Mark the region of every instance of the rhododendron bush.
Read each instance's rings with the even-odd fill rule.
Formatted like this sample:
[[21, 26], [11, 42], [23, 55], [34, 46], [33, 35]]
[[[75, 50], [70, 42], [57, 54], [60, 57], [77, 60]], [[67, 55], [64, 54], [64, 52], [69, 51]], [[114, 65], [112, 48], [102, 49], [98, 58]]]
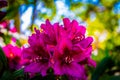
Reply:
[[4, 58], [0, 61], [5, 61], [6, 63], [2, 65], [1, 69], [4, 68], [5, 72], [3, 70], [1, 73], [3, 72], [3, 74], [2, 78], [4, 78], [5, 74], [10, 74], [9, 77], [12, 76], [12, 77], [8, 79], [14, 80], [12, 79], [18, 79], [18, 78], [22, 80], [25, 79], [37, 80], [38, 79], [34, 77], [38, 77], [39, 79], [40, 80], [87, 80], [88, 74], [89, 69], [86, 67], [96, 67], [96, 62], [91, 58], [92, 50], [92, 46], [93, 38], [85, 35], [86, 31], [86, 29], [85, 27], [81, 25], [75, 20], [70, 21], [68, 18], [64, 18], [63, 21], [63, 25], [61, 25], [58, 23], [51, 24], [49, 20], [47, 19], [45, 23], [41, 25], [39, 29], [34, 28], [34, 32], [28, 39], [28, 45], [19, 47], [15, 45], [11, 44], [6, 45], [2, 47], [2, 49], [4, 53], [1, 56], [0, 54], [0, 58]]

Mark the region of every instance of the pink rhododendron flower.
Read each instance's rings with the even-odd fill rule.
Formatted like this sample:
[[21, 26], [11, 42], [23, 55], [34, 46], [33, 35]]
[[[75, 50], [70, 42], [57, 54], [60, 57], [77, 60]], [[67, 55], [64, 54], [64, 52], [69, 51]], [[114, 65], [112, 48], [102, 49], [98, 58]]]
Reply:
[[[85, 35], [86, 29], [84, 26], [79, 25], [77, 21], [75, 20], [74, 19], [71, 23], [70, 20], [68, 18], [64, 18], [63, 20], [64, 24], [64, 31], [65, 29], [67, 33], [69, 38], [70, 38], [72, 42], [74, 47], [73, 47], [75, 51], [80, 51], [78, 50], [84, 51], [88, 51], [83, 54], [81, 54], [81, 58], [80, 58], [82, 62], [82, 60], [83, 57], [84, 59], [83, 60], [85, 60], [84, 62], [85, 64], [88, 63], [87, 64], [91, 65], [95, 67], [96, 65], [95, 61], [94, 61], [90, 58], [92, 50], [91, 42], [92, 43], [93, 42], [93, 38], [91, 37], [86, 37], [85, 39]], [[89, 50], [89, 54], [88, 52]], [[85, 61], [87, 62], [85, 63]]]
[[73, 20], [71, 23], [70, 20], [68, 18], [64, 18], [63, 21], [64, 25], [64, 29], [65, 29], [68, 35], [68, 36], [72, 41], [74, 43], [78, 42], [85, 38], [85, 34], [86, 28], [81, 25], [80, 26], [76, 20]]
[[56, 39], [54, 27], [49, 21], [50, 20], [46, 20], [46, 24], [41, 24], [41, 29], [43, 29], [42, 36], [45, 43], [49, 44], [56, 45]]
[[[92, 37], [88, 37], [86, 38], [85, 38], [81, 41], [80, 41], [76, 44], [73, 45], [73, 49], [76, 51], [80, 51], [78, 50], [82, 51], [80, 55], [79, 56], [80, 62], [78, 63], [83, 63], [84, 61], [84, 64], [87, 64], [91, 66], [96, 67], [96, 65], [95, 61], [91, 59], [91, 56], [92, 48], [91, 44], [93, 41]], [[83, 54], [83, 52], [84, 52], [84, 53]]]
[[18, 69], [22, 67], [22, 59], [21, 55], [22, 57], [21, 52], [21, 48], [20, 48], [16, 46], [14, 46], [10, 44], [9, 44], [5, 46], [4, 45], [3, 50], [8, 60], [8, 64], [11, 70], [12, 69], [13, 70]]
[[5, 21], [0, 22], [0, 28], [7, 28], [9, 24], [9, 20], [5, 20]]
[[26, 66], [25, 68], [25, 72], [29, 72], [33, 74], [36, 73], [41, 73], [43, 76], [47, 74], [46, 73], [47, 70], [50, 66], [50, 54], [47, 49], [47, 47], [44, 43], [41, 37], [40, 31], [38, 30], [37, 29], [35, 34], [32, 34], [32, 36], [30, 36], [28, 41], [30, 45], [28, 48], [24, 48], [23, 51], [23, 56], [24, 58], [29, 60], [29, 62]]
[[[81, 60], [78, 58], [81, 58], [81, 54], [84, 54], [84, 52], [79, 52], [78, 54], [78, 52], [73, 50], [72, 42], [68, 39], [67, 40], [64, 38], [63, 38], [58, 46], [56, 47], [54, 55], [54, 62], [55, 60], [54, 66], [54, 70], [56, 75], [64, 75], [71, 76], [80, 80], [86, 80], [86, 73], [83, 65], [80, 65], [78, 62]], [[74, 80], [73, 78], [72, 80]]]
[[17, 40], [14, 36], [13, 38], [12, 36], [11, 41], [16, 42]]
[[14, 28], [10, 28], [10, 32], [14, 33], [18, 32], [17, 31], [16, 27], [12, 27]]

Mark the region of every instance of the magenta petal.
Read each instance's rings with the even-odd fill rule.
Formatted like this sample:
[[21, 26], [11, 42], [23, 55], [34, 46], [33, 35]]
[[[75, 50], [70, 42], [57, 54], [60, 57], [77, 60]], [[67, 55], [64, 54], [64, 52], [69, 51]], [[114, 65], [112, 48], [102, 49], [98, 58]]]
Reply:
[[60, 23], [56, 23], [52, 26], [54, 26], [55, 33], [57, 44], [60, 40], [61, 32], [59, 24]]
[[46, 26], [52, 26], [48, 18], [46, 21]]
[[[60, 71], [58, 72], [57, 73], [59, 73], [59, 75], [70, 75], [76, 77], [81, 77], [81, 78], [85, 75], [85, 71], [83, 67], [78, 64], [73, 62], [72, 64], [68, 65], [61, 66], [57, 68], [58, 70], [57, 71]], [[56, 71], [55, 69], [55, 74], [56, 72]]]
[[49, 66], [50, 65], [45, 64], [47, 65], [43, 64], [45, 65], [38, 63], [31, 63], [31, 64], [27, 66], [24, 68], [25, 72], [36, 73], [41, 73], [44, 77], [46, 74], [46, 72]]
[[70, 25], [71, 29], [71, 33], [70, 31], [71, 38], [74, 38], [75, 36], [76, 31], [77, 33], [78, 22], [75, 20], [73, 20]]
[[79, 27], [78, 32], [79, 32], [83, 35], [85, 35], [86, 29], [85, 27], [80, 25], [81, 26], [77, 26]]
[[61, 71], [61, 67], [60, 63], [55, 61], [54, 68], [53, 66], [54, 72], [56, 75], [63, 75], [65, 74]]
[[80, 47], [86, 48], [90, 46], [93, 41], [93, 38], [91, 37], [87, 37], [87, 38], [79, 42], [79, 44], [82, 46]]
[[45, 29], [46, 25], [45, 24], [41, 24], [40, 28]]
[[85, 71], [83, 67], [84, 66], [81, 66], [78, 64], [74, 62], [69, 65], [63, 65], [65, 66], [58, 64], [60, 63], [56, 63], [54, 67], [55, 74], [58, 75], [70, 75], [76, 77], [83, 77], [85, 75]]
[[66, 65], [65, 69], [63, 66], [64, 73], [70, 75], [74, 76], [75, 77], [82, 77], [85, 73], [85, 71], [83, 67], [76, 63], [72, 63], [71, 65], [67, 67]]
[[33, 34], [29, 37], [28, 42], [30, 45], [31, 46], [33, 47], [41, 45], [41, 46], [45, 45], [42, 43], [44, 42], [41, 37], [43, 36], [41, 35], [39, 30], [36, 30], [36, 34]]
[[68, 18], [64, 18], [63, 21], [64, 24], [64, 28], [68, 30], [70, 27], [70, 20]]
[[59, 47], [60, 48], [58, 48], [60, 53], [64, 54], [64, 51], [67, 50], [71, 50], [72, 48], [72, 44], [70, 40], [68, 39], [63, 38], [60, 42]]
[[78, 32], [79, 33], [83, 35], [85, 35], [86, 29], [84, 26], [79, 25], [77, 21], [75, 20], [74, 19], [71, 23], [72, 31], [70, 31], [74, 34], [75, 32], [77, 36]]
[[88, 65], [91, 66], [96, 67], [96, 62], [93, 60], [89, 58], [88, 61]]
[[28, 48], [23, 48], [22, 52], [23, 58], [26, 58], [31, 59], [32, 57], [36, 57], [38, 55], [35, 54], [33, 55], [34, 52], [33, 51], [30, 47]]
[[54, 28], [54, 24], [53, 26], [47, 18], [46, 23], [47, 24], [42, 24], [41, 27], [42, 30], [43, 28], [43, 32], [40, 34], [42, 34], [42, 38], [46, 44], [55, 45], [56, 45], [56, 36]]
[[75, 20], [74, 19], [71, 23], [71, 26], [75, 28], [79, 27], [78, 26], [78, 22]]
[[40, 35], [40, 30], [37, 30], [35, 27], [34, 30], [35, 30], [36, 34]]
[[79, 53], [84, 51], [86, 49], [84, 48], [79, 44], [74, 44], [73, 47], [73, 51], [78, 52]]
[[80, 62], [90, 57], [92, 51], [92, 47], [90, 47], [86, 49], [81, 53], [79, 53], [79, 54], [74, 56], [75, 61]]

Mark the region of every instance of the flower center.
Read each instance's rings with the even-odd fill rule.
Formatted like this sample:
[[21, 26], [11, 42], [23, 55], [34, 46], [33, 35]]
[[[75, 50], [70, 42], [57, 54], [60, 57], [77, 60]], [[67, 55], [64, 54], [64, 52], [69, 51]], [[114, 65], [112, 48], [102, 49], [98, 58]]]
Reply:
[[43, 58], [41, 56], [37, 56], [37, 57], [31, 59], [30, 62], [32, 62], [39, 63]]
[[82, 35], [78, 36], [76, 36], [75, 39], [76, 41], [80, 41], [84, 39], [84, 36]]
[[31, 59], [30, 62], [34, 62], [37, 63], [44, 62], [42, 63], [48, 62], [48, 58], [45, 58], [41, 56], [37, 56], [37, 57]]
[[12, 53], [10, 53], [10, 57], [13, 58], [14, 56], [14, 54]]
[[69, 56], [66, 56], [65, 59], [65, 63], [71, 63], [73, 60], [74, 59]]

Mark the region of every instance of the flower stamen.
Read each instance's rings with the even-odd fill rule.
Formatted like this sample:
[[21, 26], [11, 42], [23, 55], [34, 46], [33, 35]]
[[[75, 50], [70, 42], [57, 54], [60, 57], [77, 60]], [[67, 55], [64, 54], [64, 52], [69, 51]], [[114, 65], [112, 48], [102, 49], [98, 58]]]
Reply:
[[69, 63], [73, 62], [73, 58], [69, 57], [71, 56], [66, 56], [65, 59], [65, 63]]
[[39, 63], [43, 58], [41, 56], [37, 56], [37, 57], [31, 59], [30, 62], [32, 62]]
[[84, 39], [84, 36], [82, 35], [78, 36], [77, 37], [76, 35], [75, 40], [80, 41]]

